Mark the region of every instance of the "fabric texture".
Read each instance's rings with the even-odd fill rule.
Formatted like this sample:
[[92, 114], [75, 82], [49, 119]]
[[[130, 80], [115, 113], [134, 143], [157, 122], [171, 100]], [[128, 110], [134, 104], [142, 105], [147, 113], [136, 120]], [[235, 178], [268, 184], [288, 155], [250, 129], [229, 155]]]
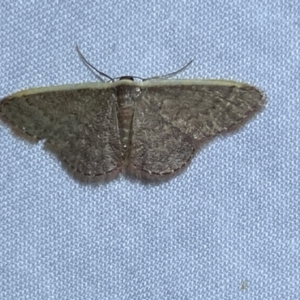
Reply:
[[199, 1], [48, 1], [2, 1], [0, 12], [0, 33], [1, 37], [0, 58], [0, 98], [19, 90], [34, 87], [93, 81], [97, 80], [79, 59], [75, 49], [77, 44], [85, 56], [95, 67], [113, 77], [130, 74], [145, 77], [163, 74], [174, 71], [193, 59], [193, 64], [176, 78], [225, 78], [248, 82], [261, 88], [268, 95], [265, 109], [239, 130], [233, 133], [221, 135], [211, 141], [199, 152], [185, 172], [169, 181], [161, 184], [149, 184], [122, 176], [106, 184], [85, 185], [73, 180], [54, 156], [43, 148], [43, 143], [31, 144], [15, 136], [7, 126], [0, 124], [0, 299], [207, 299], [300, 299], [300, 134], [300, 4], [299, 0]]

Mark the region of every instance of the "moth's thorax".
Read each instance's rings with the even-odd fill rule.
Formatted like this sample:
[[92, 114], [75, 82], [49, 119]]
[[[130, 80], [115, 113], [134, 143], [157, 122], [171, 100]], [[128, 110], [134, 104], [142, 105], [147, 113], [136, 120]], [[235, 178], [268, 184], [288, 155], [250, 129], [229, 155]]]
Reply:
[[119, 127], [120, 137], [122, 148], [122, 158], [125, 162], [130, 152], [131, 144], [130, 145], [132, 130], [132, 123], [134, 112], [135, 102], [138, 101], [141, 95], [141, 88], [137, 86], [128, 85], [124, 84], [117, 87], [117, 92], [118, 114], [118, 121]]
[[141, 93], [141, 88], [137, 86], [133, 86], [124, 84], [125, 85], [121, 85], [116, 88], [117, 90], [118, 106], [121, 107], [133, 106], [135, 101], [137, 101]]

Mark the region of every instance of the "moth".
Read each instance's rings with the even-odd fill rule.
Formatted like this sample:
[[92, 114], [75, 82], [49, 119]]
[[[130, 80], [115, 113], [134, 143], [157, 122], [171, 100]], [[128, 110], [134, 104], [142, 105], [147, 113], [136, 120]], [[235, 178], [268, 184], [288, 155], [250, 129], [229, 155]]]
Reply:
[[164, 76], [134, 81], [140, 77], [124, 76], [117, 78], [112, 78], [94, 68], [76, 48], [85, 64], [103, 76], [108, 77], [110, 81], [36, 88], [21, 91], [0, 100], [0, 116], [16, 133], [35, 141], [44, 140], [47, 147], [60, 158], [75, 177], [85, 180], [111, 179], [121, 173], [129, 173], [141, 178], [152, 179], [168, 178], [178, 173], [188, 164], [202, 143], [219, 133], [226, 131], [241, 123], [254, 112], [263, 106], [265, 99], [264, 93], [257, 88], [246, 83], [227, 80], [176, 79], [172, 80], [167, 78], [178, 73], [186, 67]]

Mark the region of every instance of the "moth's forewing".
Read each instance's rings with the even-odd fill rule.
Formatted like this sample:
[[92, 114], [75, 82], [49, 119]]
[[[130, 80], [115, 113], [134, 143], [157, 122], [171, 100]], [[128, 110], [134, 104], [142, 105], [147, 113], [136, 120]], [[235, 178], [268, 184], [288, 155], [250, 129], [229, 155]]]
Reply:
[[158, 83], [143, 89], [141, 99], [136, 103], [132, 131], [132, 147], [130, 159], [130, 171], [144, 177], [158, 177], [169, 176], [177, 172], [187, 165], [201, 144], [218, 133], [235, 127], [243, 122], [247, 116], [261, 107], [265, 99], [264, 94], [258, 89], [247, 84], [229, 81], [214, 80], [210, 81], [192, 80], [179, 80], [167, 85], [166, 81]]
[[122, 168], [120, 160], [120, 153], [121, 147], [119, 138], [119, 134], [117, 118], [117, 106], [115, 94], [112, 94], [110, 86], [102, 89], [102, 85], [97, 84], [93, 86], [78, 85], [33, 89], [20, 92], [6, 98], [1, 101], [0, 109], [2, 117], [14, 128], [20, 133], [35, 140], [45, 140], [49, 148], [68, 165], [70, 169], [82, 177], [107, 177], [111, 173], [119, 172]]

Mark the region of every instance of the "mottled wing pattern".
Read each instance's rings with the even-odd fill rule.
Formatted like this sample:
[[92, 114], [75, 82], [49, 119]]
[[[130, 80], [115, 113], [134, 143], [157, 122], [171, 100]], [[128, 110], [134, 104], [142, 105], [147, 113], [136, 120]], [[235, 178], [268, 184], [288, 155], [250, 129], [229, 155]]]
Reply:
[[32, 137], [37, 140], [45, 139], [53, 152], [63, 159], [72, 170], [81, 175], [91, 177], [100, 176], [119, 171], [121, 165], [119, 160], [121, 147], [119, 137], [116, 108], [116, 98], [112, 93], [112, 89], [79, 89], [75, 90], [60, 90], [37, 93], [33, 90], [33, 92], [22, 95], [22, 92], [8, 97], [1, 102], [0, 113], [3, 119], [25, 134]]
[[251, 112], [261, 105], [264, 98], [262, 93], [254, 87], [245, 84], [240, 86], [230, 85], [222, 85], [221, 80], [219, 85], [188, 85], [156, 86], [145, 88], [142, 92], [142, 99], [136, 105], [133, 123], [132, 146], [129, 168], [134, 173], [141, 173], [140, 176], [152, 177], [156, 175], [171, 174], [187, 164], [201, 143], [207, 138], [226, 130], [242, 121]]

